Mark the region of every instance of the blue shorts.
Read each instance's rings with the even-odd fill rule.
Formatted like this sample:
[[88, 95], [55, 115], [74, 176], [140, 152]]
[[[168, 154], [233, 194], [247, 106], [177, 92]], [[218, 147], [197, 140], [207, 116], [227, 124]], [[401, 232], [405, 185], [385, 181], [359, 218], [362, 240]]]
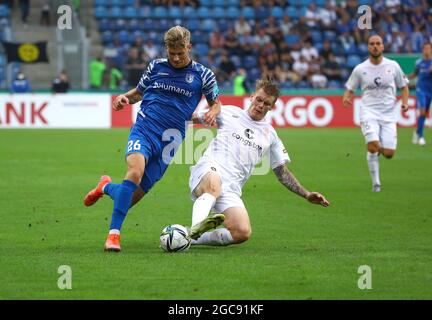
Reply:
[[424, 91], [420, 90], [416, 90], [416, 94], [417, 106], [418, 109], [426, 109], [426, 111], [428, 111], [430, 107], [432, 100], [432, 93], [428, 93]]
[[140, 115], [138, 115], [136, 124], [131, 128], [126, 147], [126, 156], [133, 153], [140, 153], [144, 155], [146, 161], [144, 173], [140, 183], [140, 186], [146, 194], [152, 188], [155, 183], [161, 179], [175, 154], [183, 139], [181, 135], [176, 131], [164, 131], [166, 133], [158, 134], [150, 130], [148, 125], [145, 124], [149, 121]]

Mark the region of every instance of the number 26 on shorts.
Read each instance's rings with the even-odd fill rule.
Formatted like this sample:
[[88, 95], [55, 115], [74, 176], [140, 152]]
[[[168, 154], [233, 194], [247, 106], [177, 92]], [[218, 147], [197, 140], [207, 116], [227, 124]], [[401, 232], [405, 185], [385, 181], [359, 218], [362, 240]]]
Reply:
[[127, 153], [128, 152], [135, 150], [133, 151], [139, 151], [141, 148], [140, 140], [132, 140], [128, 141]]

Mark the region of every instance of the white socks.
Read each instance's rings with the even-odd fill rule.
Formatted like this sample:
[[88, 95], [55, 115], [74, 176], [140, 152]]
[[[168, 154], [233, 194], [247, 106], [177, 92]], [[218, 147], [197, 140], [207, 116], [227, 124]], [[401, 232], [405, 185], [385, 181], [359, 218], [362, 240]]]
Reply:
[[224, 228], [220, 228], [210, 232], [206, 232], [203, 234], [201, 236], [198, 240], [193, 240], [192, 243], [194, 245], [206, 245], [221, 246], [225, 246], [233, 243], [234, 241], [231, 234], [228, 229]]
[[206, 219], [210, 212], [216, 201], [216, 198], [212, 195], [208, 193], [204, 193], [199, 197], [195, 200], [193, 207], [192, 216], [192, 227], [194, 226], [205, 219]]
[[379, 168], [379, 153], [370, 153], [368, 150], [367, 155], [367, 160], [370, 174], [372, 179], [372, 183], [375, 187], [375, 185], [380, 185]]
[[111, 229], [110, 231], [109, 229], [109, 234], [115, 234], [120, 235], [120, 230], [116, 229]]

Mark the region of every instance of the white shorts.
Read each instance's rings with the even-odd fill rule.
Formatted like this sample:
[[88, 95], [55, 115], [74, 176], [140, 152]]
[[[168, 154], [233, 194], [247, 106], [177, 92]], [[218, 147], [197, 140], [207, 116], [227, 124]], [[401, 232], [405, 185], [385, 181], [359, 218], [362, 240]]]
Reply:
[[382, 121], [375, 119], [369, 119], [361, 122], [361, 129], [365, 139], [365, 142], [368, 143], [372, 141], [379, 141], [382, 148], [396, 150], [397, 142], [397, 127], [396, 122], [388, 122]]
[[215, 211], [218, 213], [222, 213], [229, 208], [234, 207], [240, 207], [245, 208], [243, 201], [237, 193], [226, 190], [223, 189], [223, 171], [216, 163], [204, 161], [190, 168], [190, 181], [189, 179], [190, 194], [192, 201], [195, 201], [197, 198], [194, 192], [195, 189], [198, 185], [203, 177], [209, 172], [213, 172], [217, 173], [220, 177], [222, 182], [221, 195], [217, 199], [213, 209]]

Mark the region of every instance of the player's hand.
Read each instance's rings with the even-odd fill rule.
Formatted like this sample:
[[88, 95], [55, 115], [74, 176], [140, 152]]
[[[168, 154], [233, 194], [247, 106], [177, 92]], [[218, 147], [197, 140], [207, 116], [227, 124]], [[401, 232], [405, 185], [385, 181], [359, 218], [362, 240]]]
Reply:
[[215, 110], [211, 109], [210, 111], [206, 112], [203, 116], [203, 120], [206, 125], [210, 127], [216, 126], [216, 117], [218, 113]]
[[346, 107], [350, 107], [348, 106], [352, 105], [352, 97], [350, 96], [344, 96], [343, 99], [343, 106]]
[[325, 207], [329, 206], [330, 204], [330, 203], [324, 196], [317, 192], [310, 192], [306, 197], [306, 199], [310, 202], [314, 204], [319, 204]]
[[120, 95], [116, 97], [113, 103], [113, 109], [116, 111], [118, 111], [122, 109], [128, 104], [129, 104], [129, 99], [124, 95]]
[[409, 109], [408, 105], [404, 104], [401, 105], [402, 111], [403, 113], [407, 112]]

